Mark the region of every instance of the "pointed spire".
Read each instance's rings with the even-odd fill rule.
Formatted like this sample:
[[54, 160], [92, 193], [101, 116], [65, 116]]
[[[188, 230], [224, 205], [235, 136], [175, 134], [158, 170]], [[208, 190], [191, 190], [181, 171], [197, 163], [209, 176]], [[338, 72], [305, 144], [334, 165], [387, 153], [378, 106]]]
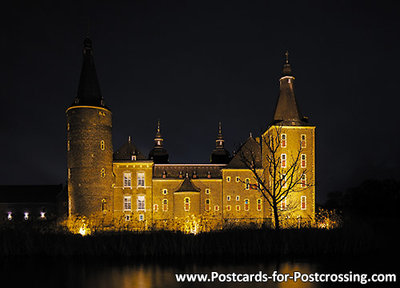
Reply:
[[224, 146], [224, 140], [222, 134], [222, 126], [221, 122], [219, 122], [218, 127], [218, 132], [216, 142], [216, 148], [223, 148]]
[[161, 128], [160, 121], [158, 118], [157, 123], [156, 134], [154, 140], [154, 146], [152, 150], [150, 151], [149, 155], [149, 159], [154, 161], [154, 163], [158, 163], [163, 164], [168, 163], [169, 154], [168, 154], [167, 150], [163, 148], [163, 138], [161, 134]]
[[291, 67], [289, 61], [289, 53], [287, 50], [285, 53], [285, 61], [282, 72], [282, 76], [291, 76], [292, 74]]
[[285, 62], [283, 66], [282, 75], [280, 79], [280, 92], [276, 106], [273, 119], [275, 123], [280, 123], [284, 125], [297, 126], [303, 124], [303, 117], [302, 117], [298, 107], [294, 92], [294, 79], [289, 61], [289, 53], [290, 52], [286, 51], [285, 56]]
[[104, 101], [100, 89], [99, 85], [95, 66], [94, 61], [93, 53], [92, 42], [89, 38], [85, 38], [84, 42], [83, 53], [83, 60], [80, 78], [77, 95], [73, 105], [84, 105], [99, 106], [104, 107]]
[[216, 148], [212, 151], [210, 162], [214, 164], [215, 163], [220, 163], [225, 164], [223, 163], [228, 163], [230, 159], [230, 155], [228, 151], [224, 148], [224, 141], [222, 133], [222, 125], [220, 121], [218, 124], [218, 132], [216, 140]]

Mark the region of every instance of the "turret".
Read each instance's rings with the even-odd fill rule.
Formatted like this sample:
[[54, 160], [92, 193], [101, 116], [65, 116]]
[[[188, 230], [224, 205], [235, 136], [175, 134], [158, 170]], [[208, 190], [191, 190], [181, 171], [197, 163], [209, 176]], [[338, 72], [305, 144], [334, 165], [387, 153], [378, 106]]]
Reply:
[[152, 150], [150, 151], [149, 155], [149, 159], [154, 161], [154, 163], [159, 164], [167, 164], [168, 162], [169, 155], [167, 151], [163, 146], [163, 142], [164, 140], [161, 134], [160, 122], [158, 119], [156, 133], [154, 140], [154, 146]]
[[225, 164], [229, 162], [230, 160], [230, 155], [228, 151], [224, 148], [224, 141], [222, 133], [222, 126], [220, 121], [218, 127], [218, 132], [216, 140], [216, 148], [212, 151], [210, 162], [213, 164]]
[[84, 40], [83, 57], [83, 61], [77, 95], [71, 106], [66, 110], [67, 122], [67, 153], [69, 216], [83, 216], [90, 217], [96, 215], [103, 215], [112, 214], [112, 209], [111, 186], [113, 181], [112, 166], [112, 157], [113, 153], [112, 140], [112, 114], [109, 108], [105, 106], [104, 100], [101, 94], [94, 62], [92, 44], [91, 40], [87, 38]]

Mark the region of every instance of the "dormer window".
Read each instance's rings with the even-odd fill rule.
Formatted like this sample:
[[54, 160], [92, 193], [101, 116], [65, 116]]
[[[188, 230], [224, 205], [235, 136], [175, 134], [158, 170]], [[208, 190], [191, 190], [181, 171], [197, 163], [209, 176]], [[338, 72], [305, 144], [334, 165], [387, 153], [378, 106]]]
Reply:
[[167, 172], [165, 171], [163, 171], [162, 178], [166, 178], [167, 176]]
[[131, 158], [132, 161], [136, 161], [136, 155], [132, 155]]
[[181, 170], [179, 173], [179, 178], [183, 178], [183, 172]]

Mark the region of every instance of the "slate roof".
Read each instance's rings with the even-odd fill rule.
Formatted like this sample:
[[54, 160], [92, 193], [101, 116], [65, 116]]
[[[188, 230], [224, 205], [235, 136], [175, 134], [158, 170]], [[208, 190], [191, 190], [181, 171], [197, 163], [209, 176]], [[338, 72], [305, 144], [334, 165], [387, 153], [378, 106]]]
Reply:
[[0, 185], [0, 203], [56, 203], [56, 199], [57, 195], [61, 192], [63, 188], [62, 184], [58, 185]]
[[249, 168], [245, 165], [244, 159], [250, 161], [254, 159], [256, 167], [261, 169], [262, 165], [261, 150], [261, 146], [251, 135], [241, 146], [230, 162], [228, 164], [225, 169], [245, 169]]
[[78, 87], [77, 96], [74, 102], [71, 106], [81, 105], [85, 105], [105, 107], [103, 97], [102, 97], [99, 84], [93, 56], [92, 42], [88, 37], [84, 41], [83, 56], [83, 60], [80, 78]]
[[188, 176], [186, 176], [181, 185], [175, 192], [200, 192], [201, 189], [195, 186], [192, 182]]
[[276, 124], [288, 126], [301, 126], [308, 125], [306, 119], [302, 116], [298, 107], [294, 91], [294, 79], [289, 61], [288, 60], [288, 52], [286, 52], [286, 60], [282, 72], [282, 77], [280, 80], [280, 90], [273, 118], [273, 124]]
[[129, 137], [127, 142], [123, 145], [115, 152], [114, 151], [113, 158], [115, 160], [122, 160], [133, 161], [132, 156], [136, 156], [136, 160], [147, 160], [147, 158], [141, 153], [130, 139], [130, 137]]
[[153, 170], [153, 178], [179, 179], [184, 178], [186, 174], [193, 178], [222, 179], [222, 174], [221, 169], [227, 166], [224, 164], [155, 164]]

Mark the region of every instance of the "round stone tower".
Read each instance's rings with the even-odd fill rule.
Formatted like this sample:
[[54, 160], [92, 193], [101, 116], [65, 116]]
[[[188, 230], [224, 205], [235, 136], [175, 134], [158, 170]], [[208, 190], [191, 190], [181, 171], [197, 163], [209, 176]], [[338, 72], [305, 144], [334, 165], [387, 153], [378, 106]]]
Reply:
[[94, 63], [91, 40], [87, 38], [84, 42], [83, 57], [83, 62], [77, 96], [71, 106], [66, 110], [67, 122], [67, 157], [68, 179], [68, 196], [69, 216], [84, 216], [89, 218], [98, 217], [103, 218], [107, 215], [112, 217], [112, 185], [113, 181], [112, 166], [112, 157], [113, 153], [112, 142], [112, 114], [109, 108], [104, 105], [104, 101], [101, 95]]

